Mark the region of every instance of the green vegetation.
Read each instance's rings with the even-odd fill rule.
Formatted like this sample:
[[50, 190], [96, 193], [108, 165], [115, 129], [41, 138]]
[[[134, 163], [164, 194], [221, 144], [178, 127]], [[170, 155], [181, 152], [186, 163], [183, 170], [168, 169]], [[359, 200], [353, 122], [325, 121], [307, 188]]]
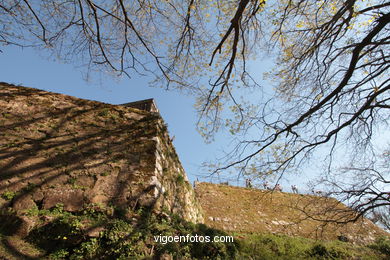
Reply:
[[390, 257], [390, 238], [388, 237], [379, 237], [375, 242], [374, 244], [370, 245], [370, 247]]
[[70, 177], [67, 181], [67, 183], [71, 185], [75, 185], [76, 184], [77, 178], [73, 177]]
[[294, 259], [298, 260], [331, 259], [357, 259], [366, 260], [389, 259], [390, 253], [383, 250], [383, 243], [378, 241], [374, 244], [368, 247], [360, 246], [355, 246], [349, 243], [339, 241], [325, 242], [309, 239], [297, 237], [291, 237], [283, 235], [261, 234], [249, 235], [239, 241], [240, 249], [238, 255], [238, 259], [254, 259], [271, 260], [276, 259], [287, 260]]
[[[119, 119], [120, 119], [120, 116], [116, 115], [118, 114], [115, 114], [113, 110], [108, 107], [106, 107], [104, 108], [98, 112], [98, 116], [99, 116], [112, 119], [114, 122]], [[96, 126], [98, 126], [97, 124]]]
[[110, 175], [110, 171], [105, 171], [100, 174], [102, 176], [106, 176]]
[[161, 235], [180, 235], [217, 236], [228, 235], [223, 232], [200, 224], [196, 225], [182, 220], [178, 217], [165, 214], [157, 215], [151, 214], [148, 208], [140, 208], [133, 211], [128, 209], [118, 208], [104, 208], [96, 205], [92, 205], [82, 212], [72, 213], [64, 211], [61, 204], [50, 210], [31, 209], [28, 213], [29, 216], [34, 216], [40, 219], [40, 223], [30, 233], [25, 239], [25, 243], [27, 243], [40, 252], [45, 252], [46, 259], [150, 259], [166, 254], [172, 255], [176, 259], [234, 259], [238, 251], [238, 243], [170, 243], [162, 244], [154, 241], [154, 236]]
[[106, 117], [107, 116], [110, 114], [110, 109], [108, 108], [103, 108], [102, 110], [98, 112], [98, 116]]
[[2, 198], [7, 200], [11, 200], [16, 196], [16, 192], [12, 191], [8, 191], [8, 190], [4, 192], [1, 196]]
[[183, 184], [185, 181], [184, 176], [180, 174], [178, 174], [176, 178], [176, 182], [180, 184]]
[[[366, 247], [338, 241], [324, 242], [304, 238], [267, 234], [234, 234], [235, 242], [225, 243], [158, 243], [154, 241], [154, 236], [194, 235], [211, 237], [229, 235], [222, 231], [208, 227], [205, 225], [186, 222], [174, 215], [164, 214], [156, 215], [146, 208], [141, 208], [134, 210], [110, 207], [106, 208], [93, 203], [82, 212], [72, 213], [63, 210], [63, 205], [59, 204], [50, 210], [31, 209], [26, 215], [39, 219], [39, 223], [24, 240], [3, 231], [1, 235], [0, 256], [20, 255], [23, 251], [24, 256], [31, 255], [39, 255], [41, 259], [153, 259], [165, 255], [172, 255], [174, 259], [258, 259], [267, 260], [280, 259], [284, 260], [297, 259], [308, 260], [323, 259], [359, 259], [363, 260], [388, 259], [390, 255], [390, 242], [388, 238], [380, 238], [372, 245]], [[14, 251], [6, 246], [11, 242], [15, 244]], [[20, 259], [10, 257], [9, 259]]]

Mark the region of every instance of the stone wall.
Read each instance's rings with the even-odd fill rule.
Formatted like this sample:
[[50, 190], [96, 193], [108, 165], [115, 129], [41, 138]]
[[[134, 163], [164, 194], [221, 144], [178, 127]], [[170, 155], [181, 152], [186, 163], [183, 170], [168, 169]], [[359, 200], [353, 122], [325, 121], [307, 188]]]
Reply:
[[118, 105], [112, 105], [29, 88], [0, 83], [0, 193], [2, 197], [0, 201], [2, 209], [11, 209], [21, 216], [30, 208], [47, 209], [62, 203], [66, 211], [80, 211], [87, 205], [98, 205], [136, 209], [142, 207], [148, 207], [156, 213], [164, 212], [177, 214], [188, 221], [203, 222], [201, 210], [193, 191], [171, 142], [165, 124], [159, 114]]
[[[229, 232], [250, 233], [267, 233], [282, 234], [290, 236], [324, 240], [336, 240], [345, 237], [351, 242], [361, 244], [371, 244], [376, 238], [390, 235], [366, 218], [361, 218], [354, 222], [344, 223], [354, 217], [351, 210], [334, 198], [274, 191], [256, 189], [206, 183], [199, 183], [194, 187], [204, 213], [205, 224], [211, 227]], [[330, 220], [335, 220], [342, 223], [335, 223]]]

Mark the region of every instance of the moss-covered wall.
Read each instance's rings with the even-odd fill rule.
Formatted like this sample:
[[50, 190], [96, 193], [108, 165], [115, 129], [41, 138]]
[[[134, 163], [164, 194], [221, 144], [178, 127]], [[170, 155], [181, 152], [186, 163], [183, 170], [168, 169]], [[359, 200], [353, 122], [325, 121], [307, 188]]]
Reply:
[[122, 106], [84, 100], [60, 94], [56, 94], [35, 89], [0, 83], [0, 189], [2, 209], [11, 209], [21, 216], [30, 208], [47, 209], [61, 202], [67, 211], [81, 211], [86, 205], [97, 204], [126, 208], [149, 207], [156, 212], [175, 213], [192, 222], [203, 222], [202, 215], [194, 194], [168, 135], [165, 125], [159, 114]]

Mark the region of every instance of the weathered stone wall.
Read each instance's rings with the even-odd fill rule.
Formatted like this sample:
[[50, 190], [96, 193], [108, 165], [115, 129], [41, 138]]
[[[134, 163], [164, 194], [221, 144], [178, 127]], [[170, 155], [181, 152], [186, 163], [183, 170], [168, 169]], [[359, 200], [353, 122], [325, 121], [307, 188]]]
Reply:
[[381, 236], [388, 236], [390, 235], [378, 227], [366, 218], [362, 218], [354, 222], [338, 224], [327, 220], [347, 221], [351, 219], [351, 210], [334, 198], [292, 193], [256, 189], [206, 183], [198, 183], [195, 188], [196, 192], [204, 213], [205, 224], [211, 227], [231, 232], [254, 233], [271, 233], [325, 240], [336, 240], [341, 237], [345, 237], [351, 242], [361, 244], [368, 244], [373, 242], [377, 238]]
[[80, 99], [60, 94], [56, 94], [30, 88], [21, 87], [0, 83], [0, 191], [2, 208], [11, 208], [22, 216], [26, 210], [31, 208], [48, 209], [59, 203], [64, 204], [64, 209], [70, 211], [80, 211], [87, 205], [94, 204], [135, 209], [141, 207], [149, 207], [157, 213], [163, 211], [175, 213], [192, 222], [203, 222], [203, 217], [191, 186], [181, 165], [162, 119], [159, 114], [122, 106], [118, 106]]

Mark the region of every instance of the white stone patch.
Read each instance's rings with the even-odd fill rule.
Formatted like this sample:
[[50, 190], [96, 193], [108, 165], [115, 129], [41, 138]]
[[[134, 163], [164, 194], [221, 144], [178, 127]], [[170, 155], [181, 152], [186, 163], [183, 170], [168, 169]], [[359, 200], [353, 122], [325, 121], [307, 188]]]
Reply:
[[279, 221], [272, 221], [270, 222], [274, 225], [290, 225], [291, 223], [281, 220]]
[[151, 186], [155, 185], [154, 192], [154, 197], [156, 198], [158, 197], [160, 193], [164, 193], [165, 192], [165, 188], [163, 187], [161, 183], [157, 178], [156, 176], [152, 176], [151, 178], [151, 182], [148, 184]]
[[161, 160], [156, 159], [156, 169], [155, 167], [156, 173], [161, 175], [163, 173], [163, 169], [161, 164], [160, 161]]
[[151, 138], [151, 140], [156, 141], [157, 145], [160, 145], [161, 141], [160, 143], [160, 137], [159, 139], [156, 135], [155, 137]]

